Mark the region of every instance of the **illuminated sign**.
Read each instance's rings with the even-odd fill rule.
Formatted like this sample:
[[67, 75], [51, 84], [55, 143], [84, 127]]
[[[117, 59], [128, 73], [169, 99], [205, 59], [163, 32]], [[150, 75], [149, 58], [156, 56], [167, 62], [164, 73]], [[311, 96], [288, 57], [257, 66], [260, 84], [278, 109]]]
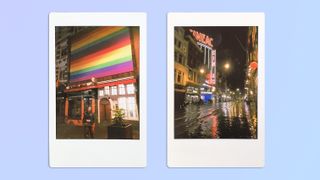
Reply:
[[204, 34], [199, 32], [192, 29], [189, 29], [189, 30], [197, 41], [206, 45], [210, 47], [213, 47], [213, 38], [210, 37]]
[[216, 83], [216, 50], [212, 50], [211, 52], [212, 68], [211, 72], [212, 72], [211, 80], [211, 84], [215, 85]]

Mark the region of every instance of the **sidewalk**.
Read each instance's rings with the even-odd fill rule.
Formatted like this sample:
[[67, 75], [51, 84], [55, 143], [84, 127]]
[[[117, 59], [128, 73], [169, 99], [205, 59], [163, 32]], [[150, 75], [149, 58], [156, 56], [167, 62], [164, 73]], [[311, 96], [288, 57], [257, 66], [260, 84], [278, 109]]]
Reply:
[[[84, 129], [81, 125], [81, 127], [72, 125], [68, 125], [64, 123], [57, 123], [56, 128], [56, 138], [59, 139], [85, 139], [84, 136]], [[95, 133], [95, 138], [93, 139], [108, 139], [107, 134], [109, 124], [104, 124], [100, 123], [102, 124], [96, 124]], [[133, 130], [133, 139], [139, 139], [139, 121], [126, 121], [124, 122], [132, 124]]]

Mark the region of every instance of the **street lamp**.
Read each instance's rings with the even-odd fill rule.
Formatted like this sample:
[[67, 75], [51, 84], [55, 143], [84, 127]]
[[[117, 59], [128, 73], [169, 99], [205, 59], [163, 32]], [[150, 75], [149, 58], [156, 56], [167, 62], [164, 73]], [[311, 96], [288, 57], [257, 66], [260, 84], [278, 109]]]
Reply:
[[227, 71], [230, 67], [230, 64], [228, 63], [227, 62], [224, 66], [224, 67]]
[[201, 75], [202, 74], [205, 72], [203, 68], [201, 68], [200, 71]]

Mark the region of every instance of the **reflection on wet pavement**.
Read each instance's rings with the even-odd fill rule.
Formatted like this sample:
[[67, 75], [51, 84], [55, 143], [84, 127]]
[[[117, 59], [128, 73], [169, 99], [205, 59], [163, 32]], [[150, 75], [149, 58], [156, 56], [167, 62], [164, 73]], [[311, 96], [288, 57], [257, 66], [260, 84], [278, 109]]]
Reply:
[[248, 103], [240, 101], [241, 102], [224, 102], [215, 104], [205, 105], [196, 105], [190, 104], [186, 106], [184, 110], [175, 113], [175, 138], [221, 138], [244, 139], [257, 139], [257, 120], [256, 103]]

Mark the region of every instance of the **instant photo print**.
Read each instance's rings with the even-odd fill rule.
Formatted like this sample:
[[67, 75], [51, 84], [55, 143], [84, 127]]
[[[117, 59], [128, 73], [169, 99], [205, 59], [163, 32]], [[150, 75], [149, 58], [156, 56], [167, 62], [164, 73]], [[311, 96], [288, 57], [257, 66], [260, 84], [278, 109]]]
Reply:
[[142, 13], [51, 13], [49, 21], [49, 105], [49, 159], [51, 167], [144, 167], [146, 163], [146, 33], [146, 15]]
[[167, 60], [168, 70], [167, 113], [168, 137], [167, 154], [169, 167], [262, 167], [264, 163], [264, 13], [168, 13], [168, 55]]

